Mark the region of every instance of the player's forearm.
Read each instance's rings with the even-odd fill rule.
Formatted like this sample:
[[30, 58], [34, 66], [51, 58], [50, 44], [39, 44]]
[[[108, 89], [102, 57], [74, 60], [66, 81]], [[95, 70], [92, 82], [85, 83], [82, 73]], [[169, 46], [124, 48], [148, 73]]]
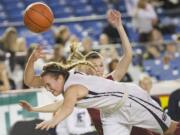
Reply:
[[59, 122], [58, 123], [62, 121], [66, 118], [73, 112], [73, 108], [69, 107], [64, 107], [66, 106], [62, 105], [61, 108], [59, 108], [54, 117], [55, 120]]
[[39, 87], [43, 86], [42, 82], [40, 78], [40, 76], [36, 76], [34, 70], [34, 63], [35, 61], [32, 57], [31, 55], [27, 62], [24, 73], [24, 82], [27, 86], [32, 87]]
[[121, 23], [117, 29], [118, 32], [122, 43], [123, 55], [123, 57], [125, 57], [127, 61], [131, 62], [132, 58], [132, 48], [127, 35], [122, 24]]
[[122, 42], [123, 55], [121, 59], [119, 61], [117, 65], [115, 70], [112, 72], [112, 76], [114, 80], [119, 81], [123, 78], [126, 73], [128, 69], [129, 64], [131, 63], [132, 57], [132, 50], [131, 45], [128, 38], [126, 33], [122, 25], [120, 24], [117, 28], [118, 31]]
[[34, 70], [34, 62], [35, 62], [31, 56], [30, 56], [26, 64], [26, 65], [24, 73], [24, 83], [29, 86], [31, 82], [32, 82], [35, 75]]
[[64, 101], [57, 101], [57, 102], [50, 104], [39, 107], [33, 107], [32, 110], [34, 112], [43, 112], [44, 113], [55, 112], [60, 108], [63, 102]]

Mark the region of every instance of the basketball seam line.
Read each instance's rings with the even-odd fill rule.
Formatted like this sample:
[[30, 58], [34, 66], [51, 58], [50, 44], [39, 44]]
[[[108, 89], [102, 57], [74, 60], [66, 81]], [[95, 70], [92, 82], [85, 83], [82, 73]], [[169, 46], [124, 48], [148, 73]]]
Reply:
[[39, 30], [42, 29], [46, 28], [47, 29], [49, 27], [45, 27], [41, 26], [33, 21], [34, 20], [30, 18], [27, 12], [27, 16], [31, 21], [31, 22], [40, 28]]
[[50, 19], [49, 21], [49, 18], [43, 14], [41, 14], [36, 10], [32, 8], [29, 9], [41, 15], [46, 18], [49, 22], [50, 23], [52, 23]]

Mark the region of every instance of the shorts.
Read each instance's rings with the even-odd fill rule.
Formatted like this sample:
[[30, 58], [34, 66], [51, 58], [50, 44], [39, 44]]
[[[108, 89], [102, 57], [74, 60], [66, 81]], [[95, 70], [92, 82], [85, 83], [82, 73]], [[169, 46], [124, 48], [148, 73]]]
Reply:
[[124, 105], [118, 110], [114, 112], [109, 114], [106, 112], [101, 111], [101, 118], [103, 125], [103, 127], [104, 135], [109, 135], [113, 133], [113, 135], [121, 135], [119, 134], [126, 135], [130, 135], [131, 130], [133, 125], [134, 126], [139, 127], [151, 130], [151, 131], [162, 134], [164, 132], [168, 129], [171, 123], [171, 119], [161, 108], [158, 103], [156, 103], [147, 93], [147, 95], [140, 98], [135, 96], [130, 95]]

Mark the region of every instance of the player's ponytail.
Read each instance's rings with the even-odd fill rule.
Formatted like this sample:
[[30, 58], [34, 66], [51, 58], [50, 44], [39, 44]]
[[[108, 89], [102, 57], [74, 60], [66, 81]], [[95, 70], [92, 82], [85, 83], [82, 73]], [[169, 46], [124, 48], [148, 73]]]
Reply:
[[80, 60], [82, 61], [78, 61], [74, 63], [70, 64], [66, 66], [66, 70], [68, 71], [72, 69], [77, 66], [84, 65], [86, 65], [90, 67], [96, 72], [96, 70], [94, 66], [89, 62], [84, 60]]
[[70, 49], [70, 54], [67, 60], [67, 69], [68, 71], [72, 69], [77, 66], [83, 65], [87, 65], [88, 66], [96, 72], [96, 70], [92, 63], [88, 61], [86, 61], [86, 59], [84, 55], [80, 52], [78, 50], [78, 43], [75, 42], [71, 44]]
[[91, 69], [96, 72], [96, 70], [92, 63], [88, 61], [85, 60], [85, 58], [78, 50], [77, 44], [72, 44], [71, 47], [71, 53], [67, 61], [67, 64], [60, 63], [56, 62], [50, 62], [43, 66], [43, 70], [41, 74], [41, 77], [46, 76], [44, 75], [50, 74], [55, 77], [58, 78], [59, 75], [63, 75], [66, 80], [69, 75], [69, 72], [67, 71], [69, 71], [77, 66], [84, 65], [86, 65], [92, 68]]
[[43, 66], [43, 70], [41, 74], [41, 78], [42, 77], [48, 74], [56, 78], [60, 77], [58, 76], [61, 75], [65, 78], [65, 80], [68, 78], [69, 74], [68, 70], [66, 70], [65, 65], [61, 64], [63, 63], [54, 62], [51, 62], [47, 63], [47, 64]]
[[78, 51], [78, 43], [74, 42], [70, 45], [70, 54], [67, 60], [67, 63], [72, 63], [80, 60], [84, 60], [86, 58], [82, 55], [84, 54], [80, 54], [82, 53]]
[[67, 71], [69, 71], [75, 67], [81, 65], [86, 65], [90, 66], [96, 73], [96, 70], [92, 64], [90, 62], [86, 61], [78, 61], [78, 62], [70, 64], [65, 65], [61, 63], [54, 62], [50, 62], [43, 66], [43, 70], [41, 74], [41, 78], [42, 77], [48, 74], [49, 74], [54, 77], [57, 78], [60, 76], [58, 75], [62, 75], [65, 79], [65, 81], [68, 77], [69, 76], [69, 72]]

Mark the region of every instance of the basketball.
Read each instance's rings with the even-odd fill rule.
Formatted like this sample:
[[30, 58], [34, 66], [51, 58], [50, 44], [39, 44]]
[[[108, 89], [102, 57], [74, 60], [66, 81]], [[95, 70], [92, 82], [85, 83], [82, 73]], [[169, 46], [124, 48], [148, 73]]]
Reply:
[[47, 31], [51, 26], [53, 22], [54, 18], [54, 16], [52, 10], [44, 3], [38, 2], [36, 2], [31, 4], [25, 9], [24, 16], [24, 23], [27, 28], [31, 31], [37, 33], [39, 33]]

